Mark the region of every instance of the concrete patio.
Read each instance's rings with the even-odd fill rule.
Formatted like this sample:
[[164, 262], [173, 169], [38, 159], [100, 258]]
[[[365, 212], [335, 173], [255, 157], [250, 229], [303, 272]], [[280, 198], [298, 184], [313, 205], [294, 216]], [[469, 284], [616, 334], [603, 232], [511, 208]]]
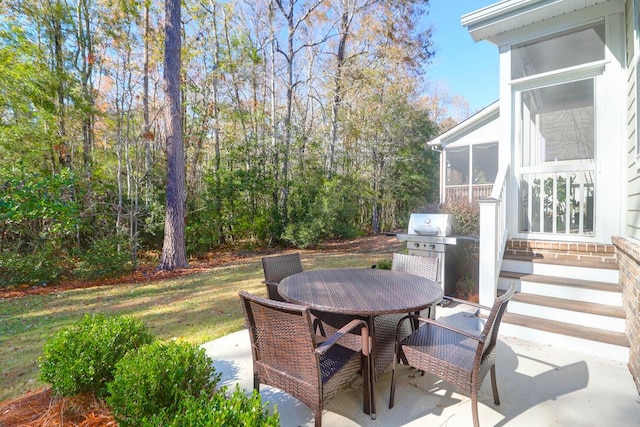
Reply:
[[[480, 422], [482, 426], [613, 426], [620, 427], [640, 425], [640, 398], [626, 364], [508, 337], [500, 336], [498, 345], [497, 372], [501, 406], [493, 405], [489, 378], [485, 379], [479, 397]], [[362, 392], [358, 380], [327, 403], [323, 416], [323, 426], [449, 426], [472, 426], [470, 398], [458, 393], [450, 386], [429, 375], [422, 376], [414, 370], [400, 365], [395, 407], [388, 410], [388, 403], [391, 374], [390, 367], [376, 384], [377, 419], [373, 420], [362, 412]], [[236, 383], [249, 392], [252, 388], [252, 364], [249, 335], [243, 330], [202, 345], [213, 360], [216, 370], [222, 373], [221, 385], [234, 387]], [[277, 406], [282, 426], [313, 426], [313, 414], [305, 405], [279, 390], [262, 385], [261, 389], [262, 401]], [[478, 328], [478, 319], [458, 306], [450, 308], [437, 307], [439, 320], [469, 329]]]

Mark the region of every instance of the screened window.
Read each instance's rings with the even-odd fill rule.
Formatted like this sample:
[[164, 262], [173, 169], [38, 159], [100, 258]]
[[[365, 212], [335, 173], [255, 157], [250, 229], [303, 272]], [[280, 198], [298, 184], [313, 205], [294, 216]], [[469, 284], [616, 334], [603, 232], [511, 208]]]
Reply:
[[512, 47], [511, 70], [512, 79], [525, 77], [600, 60], [605, 59], [605, 25], [602, 21], [595, 24], [555, 35], [518, 46]]
[[594, 83], [593, 79], [588, 79], [525, 91], [522, 92], [521, 111], [522, 122], [523, 166], [534, 166], [541, 163], [573, 160], [594, 159], [595, 136]]
[[447, 148], [446, 154], [447, 168], [446, 176], [447, 178], [446, 185], [462, 185], [469, 184], [469, 146], [459, 147]]
[[487, 184], [493, 184], [495, 181], [498, 169], [498, 143], [472, 145], [472, 149], [473, 185]]
[[447, 147], [445, 151], [446, 165], [445, 201], [449, 202], [471, 202], [486, 197], [490, 195], [495, 181], [498, 169], [498, 142], [452, 147]]

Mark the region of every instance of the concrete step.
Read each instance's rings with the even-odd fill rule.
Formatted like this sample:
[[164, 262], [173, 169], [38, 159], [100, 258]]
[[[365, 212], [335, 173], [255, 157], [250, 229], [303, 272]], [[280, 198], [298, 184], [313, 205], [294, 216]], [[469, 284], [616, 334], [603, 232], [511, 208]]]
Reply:
[[622, 294], [617, 281], [613, 282], [607, 282], [534, 274], [522, 273], [510, 271], [501, 271], [498, 286], [499, 289], [507, 289], [509, 285], [512, 281], [516, 283], [518, 292], [523, 293], [583, 302], [590, 303], [601, 304], [620, 307], [622, 304]]
[[609, 331], [602, 329], [571, 324], [508, 312], [504, 316], [499, 333], [506, 336], [510, 336], [535, 342], [564, 348], [622, 362], [627, 362], [629, 357], [629, 342], [625, 333]]
[[617, 283], [619, 275], [617, 264], [608, 262], [583, 261], [541, 258], [536, 258], [521, 256], [505, 256], [502, 262], [501, 270], [517, 273], [534, 275], [551, 276], [559, 278], [563, 278], [594, 281], [608, 283]]
[[512, 299], [508, 307], [508, 312], [543, 319], [552, 319], [558, 322], [588, 327], [604, 329], [608, 331], [625, 333], [625, 315], [621, 306], [606, 305], [545, 296], [526, 293], [517, 293]]

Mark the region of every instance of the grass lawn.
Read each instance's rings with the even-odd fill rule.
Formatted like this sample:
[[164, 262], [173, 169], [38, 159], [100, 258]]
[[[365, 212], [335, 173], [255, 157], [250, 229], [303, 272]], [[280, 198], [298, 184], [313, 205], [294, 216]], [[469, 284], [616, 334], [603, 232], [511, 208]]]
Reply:
[[[41, 355], [45, 341], [59, 331], [77, 321], [86, 313], [104, 313], [108, 315], [128, 315], [142, 320], [156, 336], [166, 340], [177, 339], [197, 344], [201, 344], [239, 330], [244, 326], [244, 318], [238, 295], [239, 289], [266, 296], [259, 254], [253, 255], [200, 272], [171, 279], [73, 289], [39, 295], [28, 295], [16, 298], [0, 299], [0, 401], [15, 398], [44, 386], [38, 380], [38, 359]], [[304, 269], [340, 267], [368, 267], [402, 249], [403, 245], [393, 237], [377, 236], [311, 251], [300, 251]]]

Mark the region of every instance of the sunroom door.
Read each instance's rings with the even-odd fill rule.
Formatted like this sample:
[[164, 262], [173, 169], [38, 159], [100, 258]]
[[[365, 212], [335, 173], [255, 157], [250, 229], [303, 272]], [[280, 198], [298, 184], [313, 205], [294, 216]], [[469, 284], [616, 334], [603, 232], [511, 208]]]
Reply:
[[596, 176], [595, 167], [596, 127], [596, 108], [595, 97], [596, 77], [579, 80], [519, 91], [520, 121], [519, 228], [521, 233], [548, 233], [562, 235], [595, 236]]

